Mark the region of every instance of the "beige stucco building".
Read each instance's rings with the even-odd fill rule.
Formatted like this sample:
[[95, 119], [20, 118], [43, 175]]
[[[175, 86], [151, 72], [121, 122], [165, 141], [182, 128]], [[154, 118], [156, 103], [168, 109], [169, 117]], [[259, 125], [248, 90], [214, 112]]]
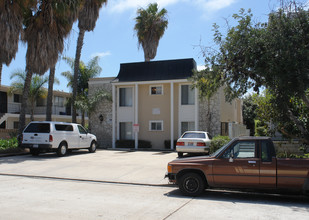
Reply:
[[[10, 87], [2, 85], [0, 88], [0, 129], [18, 129], [20, 108], [21, 108], [22, 94], [18, 93], [9, 93]], [[60, 91], [53, 91], [52, 119], [54, 121], [72, 122], [71, 111], [71, 106], [66, 105], [71, 95], [71, 93], [64, 92]], [[44, 98], [40, 98], [36, 100], [34, 111], [34, 120], [40, 121], [44, 121], [46, 117], [46, 110], [47, 100], [45, 96]], [[26, 124], [30, 123], [30, 110], [28, 107], [26, 114]], [[76, 118], [79, 124], [81, 121], [81, 116]], [[88, 117], [86, 117], [84, 121], [88, 122]]]
[[[89, 88], [90, 95], [95, 93], [96, 90], [104, 88], [112, 93], [113, 102], [104, 101], [97, 107], [95, 112], [91, 114], [90, 121], [91, 131], [96, 134], [101, 147], [110, 147], [115, 148], [117, 140], [134, 140], [134, 146], [138, 149], [138, 140], [143, 140], [150, 141], [153, 149], [164, 149], [166, 140], [171, 144], [167, 147], [174, 149], [174, 143], [169, 140], [176, 140], [184, 131], [191, 130], [205, 130], [209, 132], [213, 135], [223, 134], [228, 136], [231, 129], [236, 130], [235, 134], [240, 135], [246, 131], [242, 123], [242, 100], [236, 99], [229, 103], [225, 102], [223, 90], [219, 90], [217, 94], [209, 101], [200, 99], [198, 89], [192, 89], [192, 84], [188, 79], [196, 68], [196, 62], [192, 59], [183, 59], [179, 60], [171, 60], [121, 64], [119, 73], [116, 78], [103, 78], [91, 79], [89, 82]], [[101, 114], [105, 120], [97, 120]], [[238, 125], [232, 128], [230, 124]]]

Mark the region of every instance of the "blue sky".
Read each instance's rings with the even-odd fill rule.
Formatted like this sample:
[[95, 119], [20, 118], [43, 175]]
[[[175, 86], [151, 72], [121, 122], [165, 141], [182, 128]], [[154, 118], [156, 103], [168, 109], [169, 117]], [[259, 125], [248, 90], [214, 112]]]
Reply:
[[[251, 8], [256, 21], [266, 21], [270, 11], [276, 9], [278, 5], [278, 0], [157, 0], [160, 8], [165, 7], [168, 12], [169, 25], [163, 37], [160, 41], [155, 60], [194, 58], [198, 66], [203, 66], [203, 59], [199, 45], [208, 46], [214, 46], [213, 39], [212, 25], [216, 23], [220, 25], [222, 31], [226, 30], [228, 20], [232, 26], [233, 22], [232, 15], [239, 12], [240, 8], [248, 9]], [[144, 62], [144, 57], [142, 48], [138, 49], [137, 38], [133, 29], [135, 24], [136, 10], [141, 7], [147, 7], [148, 4], [155, 2], [150, 0], [109, 0], [107, 5], [102, 8], [100, 12], [100, 16], [93, 32], [86, 32], [84, 42], [81, 59], [86, 63], [93, 57], [97, 55], [100, 56], [100, 64], [102, 71], [99, 77], [108, 77], [117, 76], [121, 63], [138, 62]], [[2, 85], [11, 85], [10, 75], [15, 70], [25, 68], [25, 57], [27, 45], [21, 43], [15, 59], [11, 63], [9, 67], [3, 65], [2, 80]], [[65, 49], [62, 55], [74, 58], [78, 33], [78, 28], [76, 22], [70, 35], [65, 41]], [[61, 72], [70, 70], [70, 67], [64, 62], [60, 60], [56, 66], [56, 76], [59, 80], [61, 84], [53, 86], [57, 90], [69, 92], [71, 90], [67, 86], [67, 80], [61, 76]]]

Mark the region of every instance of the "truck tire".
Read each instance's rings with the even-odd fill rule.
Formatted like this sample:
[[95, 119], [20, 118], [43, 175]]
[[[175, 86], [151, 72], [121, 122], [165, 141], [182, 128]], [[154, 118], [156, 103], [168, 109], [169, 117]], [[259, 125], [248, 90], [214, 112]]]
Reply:
[[183, 153], [182, 152], [178, 152], [178, 157], [180, 157], [178, 158], [183, 157]]
[[90, 153], [94, 153], [96, 151], [97, 143], [94, 141], [92, 141], [89, 148], [88, 149]]
[[193, 197], [200, 195], [205, 189], [205, 184], [202, 178], [199, 174], [195, 173], [185, 173], [180, 179], [179, 184], [179, 188], [183, 195], [190, 196], [195, 196]]
[[67, 145], [65, 143], [61, 143], [58, 148], [57, 151], [57, 155], [60, 157], [65, 156], [67, 153]]

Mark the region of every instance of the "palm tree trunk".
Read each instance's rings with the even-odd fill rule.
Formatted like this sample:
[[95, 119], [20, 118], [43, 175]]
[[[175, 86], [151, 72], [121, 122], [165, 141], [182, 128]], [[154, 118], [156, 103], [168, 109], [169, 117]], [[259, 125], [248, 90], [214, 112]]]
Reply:
[[82, 111], [82, 117], [81, 122], [82, 126], [85, 126], [85, 113], [86, 112]]
[[75, 123], [76, 123], [76, 110], [75, 103], [77, 95], [77, 86], [78, 76], [79, 66], [81, 54], [85, 32], [85, 30], [83, 29], [79, 29], [79, 34], [77, 42], [76, 53], [75, 58], [74, 69], [73, 86], [72, 103], [73, 107], [72, 116], [72, 122]]
[[46, 121], [52, 121], [52, 110], [53, 100], [52, 102], [53, 96], [53, 89], [55, 73], [55, 66], [51, 68], [50, 69], [49, 81], [48, 88], [47, 104], [46, 111]]
[[22, 100], [20, 112], [19, 121], [19, 130], [18, 141], [20, 145], [21, 143], [21, 137], [24, 127], [25, 129], [26, 121], [26, 117], [27, 103], [30, 87], [32, 76], [32, 71], [27, 71], [24, 87]]

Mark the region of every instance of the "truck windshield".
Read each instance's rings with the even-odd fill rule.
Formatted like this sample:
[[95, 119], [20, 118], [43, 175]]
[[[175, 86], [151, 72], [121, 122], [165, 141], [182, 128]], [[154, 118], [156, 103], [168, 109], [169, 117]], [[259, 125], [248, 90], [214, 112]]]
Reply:
[[50, 131], [50, 124], [48, 123], [32, 123], [23, 131], [26, 133], [49, 133]]

